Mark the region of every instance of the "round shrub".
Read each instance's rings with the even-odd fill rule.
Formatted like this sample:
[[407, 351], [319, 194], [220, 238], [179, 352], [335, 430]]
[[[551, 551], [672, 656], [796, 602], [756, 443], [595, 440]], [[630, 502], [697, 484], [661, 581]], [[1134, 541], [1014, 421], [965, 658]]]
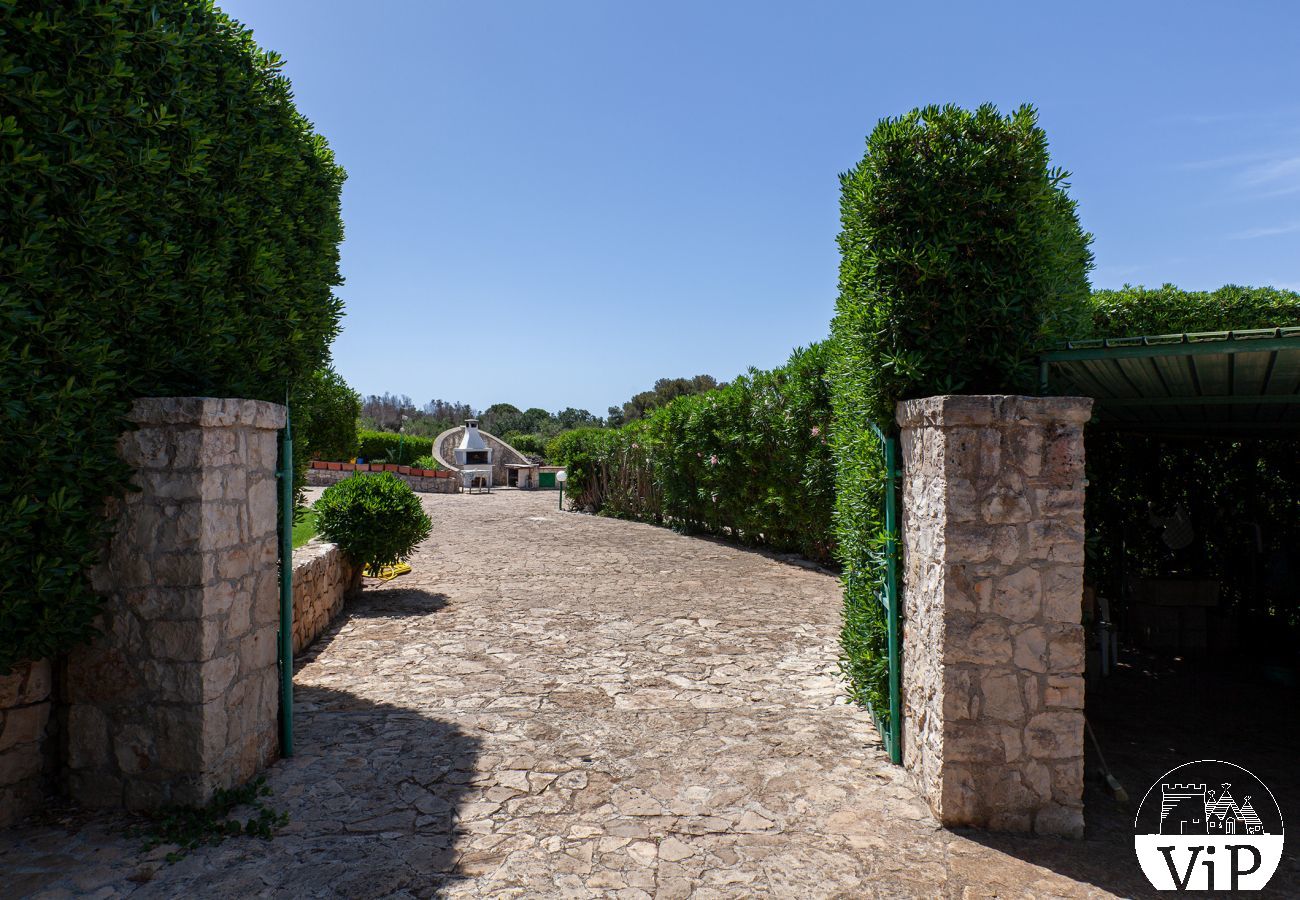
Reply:
[[215, 9], [210, 0], [11, 0], [0, 4], [0, 207], [5, 213], [0, 258], [0, 451], [12, 463], [0, 486], [0, 674], [16, 661], [53, 654], [88, 636], [99, 605], [85, 577], [113, 523], [103, 515], [104, 500], [125, 490], [127, 473], [114, 454], [131, 398], [146, 396], [229, 396], [278, 401], [327, 361], [329, 344], [338, 331], [341, 302], [336, 296], [342, 172], [324, 141], [295, 109], [279, 57], [256, 46], [250, 32]]
[[408, 559], [418, 544], [430, 535], [431, 523], [417, 496], [405, 482], [392, 473], [357, 474], [327, 488], [315, 505], [318, 531], [341, 548], [356, 564], [369, 567], [372, 571]]

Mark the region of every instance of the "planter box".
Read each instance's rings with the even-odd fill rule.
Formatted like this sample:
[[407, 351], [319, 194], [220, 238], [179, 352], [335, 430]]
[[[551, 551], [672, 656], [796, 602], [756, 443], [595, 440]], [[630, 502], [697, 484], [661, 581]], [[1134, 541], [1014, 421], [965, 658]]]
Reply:
[[340, 463], [342, 471], [355, 471], [356, 467], [355, 463], [347, 462]]
[[399, 465], [397, 468], [398, 473], [402, 475], [410, 475], [412, 471], [411, 467], [403, 465]]
[[397, 473], [399, 469], [399, 466], [395, 464], [384, 464], [384, 471], [392, 473]]
[[360, 463], [355, 464], [355, 471], [360, 472], [369, 472], [372, 468], [370, 464]]
[[326, 469], [326, 464], [319, 460], [310, 460], [310, 468], [315, 469], [321, 470]]
[[333, 462], [328, 462], [324, 465], [326, 465], [327, 470], [334, 471], [341, 471], [341, 463]]

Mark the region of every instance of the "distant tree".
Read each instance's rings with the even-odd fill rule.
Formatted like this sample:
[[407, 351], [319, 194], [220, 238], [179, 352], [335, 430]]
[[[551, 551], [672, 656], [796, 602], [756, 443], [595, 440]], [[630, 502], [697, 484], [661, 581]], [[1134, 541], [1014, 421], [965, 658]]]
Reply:
[[555, 417], [562, 430], [570, 430], [576, 428], [598, 426], [603, 424], [600, 419], [585, 409], [576, 409], [569, 407], [557, 413]]
[[626, 421], [622, 406], [609, 406], [607, 412], [607, 423], [609, 427], [614, 428], [622, 426]]
[[506, 403], [495, 403], [482, 412], [480, 425], [484, 430], [494, 434], [503, 434], [509, 432], [523, 432], [528, 430], [524, 413], [512, 404]]
[[416, 412], [415, 405], [409, 396], [385, 393], [381, 395], [368, 395], [363, 399], [361, 416], [363, 425], [380, 431], [396, 431], [401, 425], [403, 415], [410, 416]]
[[332, 460], [347, 460], [357, 453], [357, 424], [361, 411], [361, 398], [331, 366], [314, 372], [296, 391], [291, 402], [296, 450], [306, 459], [317, 458]]
[[666, 405], [677, 397], [702, 393], [715, 389], [721, 386], [711, 375], [697, 375], [692, 378], [662, 378], [656, 381], [653, 390], [639, 393], [622, 405], [622, 420], [628, 422], [643, 418], [650, 411]]

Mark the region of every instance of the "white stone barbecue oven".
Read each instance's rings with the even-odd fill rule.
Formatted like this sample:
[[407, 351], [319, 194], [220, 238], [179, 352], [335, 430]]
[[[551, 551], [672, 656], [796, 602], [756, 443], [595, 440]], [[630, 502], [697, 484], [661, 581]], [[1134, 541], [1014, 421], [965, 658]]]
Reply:
[[453, 451], [456, 465], [461, 471], [465, 488], [482, 487], [491, 488], [493, 480], [493, 459], [494, 449], [487, 444], [479, 432], [478, 420], [468, 418], [460, 444]]

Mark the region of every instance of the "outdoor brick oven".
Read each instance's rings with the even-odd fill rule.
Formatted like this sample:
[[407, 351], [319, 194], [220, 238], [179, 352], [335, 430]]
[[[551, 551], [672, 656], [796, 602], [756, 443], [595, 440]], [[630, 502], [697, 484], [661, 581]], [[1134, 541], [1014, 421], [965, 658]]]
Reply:
[[453, 451], [456, 464], [463, 474], [466, 487], [491, 487], [493, 480], [493, 459], [494, 451], [485, 441], [479, 431], [477, 419], [467, 419], [463, 436], [459, 444]]

